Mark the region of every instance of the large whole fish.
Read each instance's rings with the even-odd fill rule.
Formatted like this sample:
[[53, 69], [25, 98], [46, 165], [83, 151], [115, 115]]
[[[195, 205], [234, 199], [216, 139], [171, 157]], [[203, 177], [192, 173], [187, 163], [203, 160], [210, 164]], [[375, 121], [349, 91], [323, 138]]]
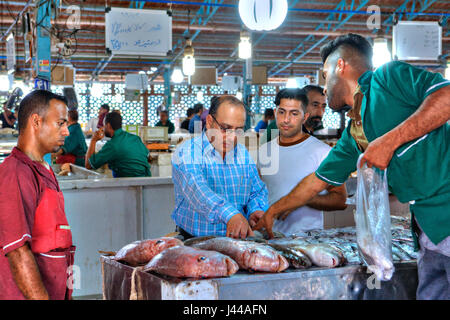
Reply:
[[166, 249], [171, 247], [183, 245], [182, 241], [178, 239], [170, 237], [159, 237], [161, 238], [143, 240], [134, 242], [125, 246], [119, 250], [113, 258], [115, 260], [127, 262], [129, 265], [134, 266], [143, 265], [147, 263], [155, 256]]
[[206, 250], [213, 250], [224, 254], [230, 257], [237, 262], [240, 268], [245, 270], [269, 272], [280, 272], [288, 268], [289, 264], [287, 260], [275, 250], [268, 246], [258, 243], [250, 241], [239, 240], [226, 237], [217, 237], [193, 244], [193, 247]]
[[294, 250], [290, 248], [275, 244], [267, 244], [281, 254], [289, 263], [289, 265], [297, 269], [303, 269], [311, 267], [312, 263], [310, 259], [305, 255], [302, 252]]
[[229, 257], [218, 252], [203, 250], [187, 246], [177, 246], [168, 249], [158, 254], [144, 267], [144, 271], [154, 271], [160, 274], [182, 278], [212, 278], [229, 276], [237, 272], [239, 268], [236, 262]]
[[345, 263], [346, 261], [345, 257], [341, 250], [331, 245], [323, 243], [315, 243], [311, 244], [304, 241], [300, 239], [274, 239], [269, 241], [270, 244], [277, 244], [291, 249], [302, 253], [308, 257], [314, 265], [321, 267], [328, 267], [330, 268], [339, 266]]

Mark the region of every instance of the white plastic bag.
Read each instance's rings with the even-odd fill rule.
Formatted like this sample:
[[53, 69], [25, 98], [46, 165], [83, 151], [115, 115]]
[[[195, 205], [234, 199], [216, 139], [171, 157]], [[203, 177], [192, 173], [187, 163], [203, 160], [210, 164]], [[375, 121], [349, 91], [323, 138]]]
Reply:
[[386, 170], [382, 171], [374, 167], [369, 169], [365, 163], [361, 169], [359, 165], [362, 155], [358, 159], [357, 168], [358, 166], [357, 179], [356, 203], [355, 224], [356, 222], [357, 243], [361, 259], [367, 265], [368, 269], [374, 273], [378, 280], [387, 281], [391, 279], [394, 271], [394, 267], [392, 257], [392, 244], [390, 212]]

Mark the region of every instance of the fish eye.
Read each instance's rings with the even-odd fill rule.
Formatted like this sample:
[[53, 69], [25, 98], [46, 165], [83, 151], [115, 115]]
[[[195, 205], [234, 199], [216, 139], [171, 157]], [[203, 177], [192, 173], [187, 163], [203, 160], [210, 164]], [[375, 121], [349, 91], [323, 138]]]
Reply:
[[206, 257], [204, 256], [202, 256], [198, 258], [198, 262], [205, 261], [206, 259]]
[[257, 249], [253, 249], [252, 248], [251, 253], [257, 253], [258, 252]]
[[156, 244], [164, 243], [163, 242], [163, 240], [157, 240]]

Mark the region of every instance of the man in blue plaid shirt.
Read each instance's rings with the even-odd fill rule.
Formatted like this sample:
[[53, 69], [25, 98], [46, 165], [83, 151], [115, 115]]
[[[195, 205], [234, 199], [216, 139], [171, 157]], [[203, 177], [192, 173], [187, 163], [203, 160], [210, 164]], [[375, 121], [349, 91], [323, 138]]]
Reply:
[[255, 164], [245, 147], [237, 142], [237, 136], [242, 135], [246, 117], [245, 107], [240, 100], [232, 96], [221, 96], [212, 99], [206, 123], [206, 130], [201, 135], [187, 141], [177, 148], [172, 160], [172, 167], [175, 196], [175, 209], [171, 215], [177, 226], [177, 229], [186, 239], [195, 236], [215, 235], [236, 238], [243, 238], [254, 235], [250, 227], [255, 225], [268, 207], [268, 192], [265, 184], [261, 181]]

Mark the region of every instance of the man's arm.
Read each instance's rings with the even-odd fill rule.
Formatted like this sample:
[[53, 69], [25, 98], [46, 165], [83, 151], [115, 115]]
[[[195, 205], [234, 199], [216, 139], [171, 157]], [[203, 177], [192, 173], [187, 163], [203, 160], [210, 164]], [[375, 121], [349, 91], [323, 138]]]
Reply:
[[42, 281], [40, 273], [36, 262], [28, 244], [26, 244], [10, 252], [6, 255], [8, 259], [13, 277], [16, 284], [26, 299], [33, 300], [49, 300], [49, 295]]
[[445, 124], [450, 118], [450, 86], [446, 86], [429, 95], [423, 102], [416, 112], [403, 122], [393, 129], [370, 143], [365, 151], [360, 164], [361, 167], [366, 161], [369, 167], [375, 166], [383, 171], [387, 167], [396, 149], [402, 145], [408, 142], [418, 138], [432, 131]]
[[347, 194], [345, 184], [339, 186], [334, 186], [330, 185], [327, 189], [328, 193], [324, 195], [319, 194], [313, 197], [306, 205], [310, 207], [315, 209], [324, 211], [343, 210], [347, 208], [346, 202]]
[[85, 165], [86, 169], [92, 169], [92, 167], [89, 161], [90, 158], [95, 152], [96, 143], [101, 140], [104, 136], [103, 130], [99, 129], [101, 130], [97, 130], [92, 137], [90, 144], [86, 153], [85, 160]]
[[272, 229], [274, 220], [283, 213], [284, 213], [305, 205], [306, 204], [321, 191], [328, 187], [328, 184], [316, 177], [314, 172], [303, 179], [289, 194], [282, 198], [271, 206], [253, 229], [254, 230], [259, 230], [264, 227], [272, 239], [273, 237]]

